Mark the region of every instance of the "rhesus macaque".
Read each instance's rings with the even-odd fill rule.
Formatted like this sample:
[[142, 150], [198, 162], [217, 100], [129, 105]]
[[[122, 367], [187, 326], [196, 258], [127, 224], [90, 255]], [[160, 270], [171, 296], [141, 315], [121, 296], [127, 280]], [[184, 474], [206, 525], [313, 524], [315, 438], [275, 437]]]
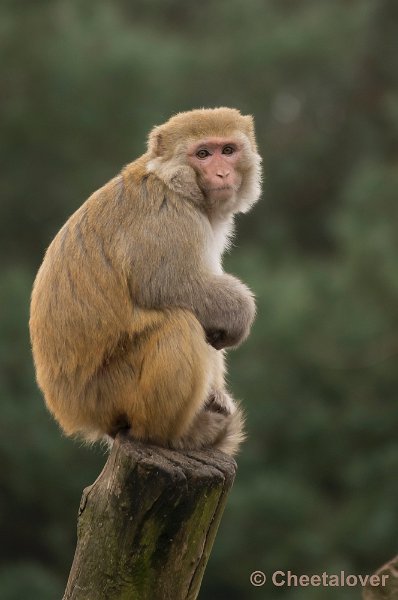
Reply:
[[235, 453], [244, 436], [242, 411], [226, 391], [224, 380], [224, 348], [237, 346], [247, 337], [255, 314], [253, 295], [244, 284], [222, 270], [221, 257], [232, 233], [234, 213], [247, 211], [260, 195], [260, 158], [257, 151], [252, 118], [234, 109], [216, 108], [179, 113], [150, 133], [147, 152], [96, 192], [71, 216], [50, 245], [37, 275], [32, 293], [30, 330], [38, 383], [44, 394], [47, 406], [67, 435], [79, 434], [89, 440], [115, 436], [119, 429], [128, 428], [134, 439], [178, 449], [192, 449], [212, 446], [230, 454]]

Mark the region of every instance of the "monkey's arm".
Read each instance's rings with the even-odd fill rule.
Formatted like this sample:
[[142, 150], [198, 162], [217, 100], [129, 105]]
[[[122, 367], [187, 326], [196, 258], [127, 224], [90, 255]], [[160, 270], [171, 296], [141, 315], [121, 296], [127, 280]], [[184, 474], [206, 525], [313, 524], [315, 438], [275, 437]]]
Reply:
[[248, 336], [255, 314], [255, 303], [251, 290], [236, 278], [228, 274], [223, 274], [203, 279], [201, 289], [203, 298], [198, 298], [192, 302], [192, 310], [204, 328], [208, 342], [217, 349], [239, 345]]
[[249, 289], [236, 278], [228, 274], [213, 274], [203, 261], [206, 254], [207, 233], [198, 219], [181, 213], [177, 216], [171, 209], [165, 208], [157, 216], [156, 222], [151, 222], [151, 226], [141, 231], [140, 252], [132, 261], [132, 300], [142, 307], [149, 308], [160, 308], [175, 307], [186, 308], [195, 314], [206, 333], [208, 342], [217, 349], [240, 344], [248, 335], [255, 313], [255, 305], [253, 296]]
[[159, 274], [154, 277], [159, 285], [158, 293], [156, 295], [157, 301], [153, 302], [149, 297], [144, 304], [149, 308], [165, 308], [174, 306], [187, 309], [194, 313], [204, 329], [208, 343], [217, 349], [239, 345], [248, 336], [255, 314], [255, 303], [252, 294], [248, 288], [236, 278], [227, 274], [205, 277], [191, 277], [179, 281], [174, 289], [168, 286], [168, 282]]

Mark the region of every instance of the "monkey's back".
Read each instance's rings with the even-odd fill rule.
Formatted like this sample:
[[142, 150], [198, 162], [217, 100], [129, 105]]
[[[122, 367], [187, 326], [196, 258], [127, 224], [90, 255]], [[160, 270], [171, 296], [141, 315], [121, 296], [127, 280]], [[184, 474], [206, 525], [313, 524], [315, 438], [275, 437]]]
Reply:
[[[153, 306], [143, 306], [146, 291], [154, 300], [158, 296], [156, 271], [169, 269], [177, 287], [185, 277], [184, 268], [191, 268], [187, 256], [193, 238], [185, 232], [184, 222], [188, 219], [188, 229], [192, 232], [191, 214], [188, 207], [178, 206], [178, 202], [169, 195], [166, 200], [164, 185], [154, 176], [147, 176], [141, 159], [127, 166], [122, 173], [94, 193], [68, 220], [50, 244], [36, 278], [32, 292], [30, 326], [32, 346], [38, 383], [44, 394], [48, 407], [58, 419], [57, 412], [67, 396], [69, 402], [80, 402], [85, 395], [88, 381], [93, 380], [114, 354], [123, 351], [127, 341], [131, 345], [132, 335], [136, 341], [148, 329], [154, 328], [161, 321], [162, 311]], [[184, 260], [169, 259], [166, 248], [178, 239], [179, 251]], [[172, 231], [159, 224], [159, 211], [174, 222]], [[163, 252], [158, 252], [159, 236], [163, 236]]]

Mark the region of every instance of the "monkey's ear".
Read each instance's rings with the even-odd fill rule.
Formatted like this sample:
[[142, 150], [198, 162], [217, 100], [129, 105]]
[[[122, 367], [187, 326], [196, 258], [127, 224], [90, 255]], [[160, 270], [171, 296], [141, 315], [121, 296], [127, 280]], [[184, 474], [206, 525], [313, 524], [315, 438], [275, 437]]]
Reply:
[[244, 118], [245, 124], [247, 128], [247, 133], [249, 138], [252, 143], [254, 151], [255, 150], [257, 150], [257, 146], [255, 134], [254, 121], [253, 117], [250, 115], [246, 115], [242, 117]]
[[163, 155], [165, 151], [165, 148], [163, 136], [158, 127], [155, 127], [151, 132], [148, 139], [148, 150], [150, 154], [154, 157], [158, 157]]
[[254, 120], [252, 116], [253, 115], [244, 115], [243, 117], [245, 121], [248, 128], [249, 129], [251, 129], [254, 133]]

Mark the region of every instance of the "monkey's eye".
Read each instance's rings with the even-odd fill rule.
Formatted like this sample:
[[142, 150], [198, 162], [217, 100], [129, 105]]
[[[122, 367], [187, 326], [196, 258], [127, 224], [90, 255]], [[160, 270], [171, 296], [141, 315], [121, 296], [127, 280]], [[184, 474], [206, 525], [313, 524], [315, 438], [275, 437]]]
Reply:
[[210, 155], [210, 152], [208, 150], [204, 149], [200, 149], [196, 154], [196, 155], [199, 159], [203, 159]]
[[230, 155], [234, 153], [235, 152], [235, 148], [232, 146], [228, 145], [224, 147], [222, 151], [223, 154]]

